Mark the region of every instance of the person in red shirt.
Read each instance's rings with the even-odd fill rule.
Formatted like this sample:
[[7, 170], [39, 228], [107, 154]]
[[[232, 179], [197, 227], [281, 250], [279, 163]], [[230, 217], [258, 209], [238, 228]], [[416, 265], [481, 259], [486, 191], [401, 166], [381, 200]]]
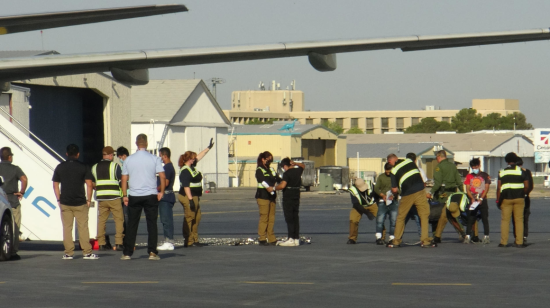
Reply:
[[[468, 174], [464, 182], [467, 194], [470, 199], [471, 203], [475, 202], [479, 202], [478, 208], [481, 214], [481, 218], [484, 228], [484, 233], [483, 244], [489, 244], [490, 242], [489, 236], [488, 205], [486, 197], [488, 193], [491, 182], [490, 176], [486, 173], [481, 171], [480, 168], [481, 163], [479, 158], [475, 158], [470, 161], [471, 173]], [[478, 243], [479, 237], [475, 237], [471, 240]]]

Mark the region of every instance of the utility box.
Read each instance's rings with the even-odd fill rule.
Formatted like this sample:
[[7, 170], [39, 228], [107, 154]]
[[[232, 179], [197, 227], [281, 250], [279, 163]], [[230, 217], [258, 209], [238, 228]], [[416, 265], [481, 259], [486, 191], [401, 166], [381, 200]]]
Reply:
[[326, 173], [322, 173], [320, 174], [319, 175], [319, 191], [333, 191], [334, 189], [334, 180], [331, 175], [332, 174]]

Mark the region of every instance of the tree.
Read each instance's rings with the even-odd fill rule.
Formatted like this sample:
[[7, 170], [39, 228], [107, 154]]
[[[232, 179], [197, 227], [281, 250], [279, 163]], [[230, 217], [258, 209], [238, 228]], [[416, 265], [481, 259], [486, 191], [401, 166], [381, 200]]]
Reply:
[[346, 133], [347, 134], [364, 134], [364, 131], [361, 129], [357, 127], [353, 127], [349, 129]]
[[492, 113], [482, 117], [475, 109], [466, 108], [459, 111], [451, 120], [451, 124], [444, 122], [440, 122], [432, 118], [424, 118], [421, 122], [406, 129], [405, 133], [434, 133], [438, 131], [455, 131], [459, 133], [463, 133], [482, 130], [498, 130], [527, 129], [531, 129], [534, 127], [529, 123], [527, 122], [524, 114], [517, 112], [504, 116], [498, 113]]
[[434, 133], [438, 131], [453, 131], [451, 125], [447, 122], [441, 122], [434, 119], [430, 117], [431, 118], [426, 118], [422, 119], [420, 123], [411, 126], [406, 129], [404, 133]]
[[273, 122], [277, 119], [270, 118], [272, 119], [267, 120], [264, 122], [263, 122], [258, 118], [254, 118], [245, 123], [245, 125], [256, 125], [269, 124], [273, 124]]
[[459, 133], [463, 133], [472, 131], [483, 130], [482, 120], [482, 116], [474, 109], [464, 108], [457, 113], [451, 120], [451, 125], [453, 129]]
[[326, 121], [322, 123], [322, 125], [331, 130], [337, 133], [337, 134], [341, 134], [345, 131], [344, 130], [338, 123], [330, 121]]

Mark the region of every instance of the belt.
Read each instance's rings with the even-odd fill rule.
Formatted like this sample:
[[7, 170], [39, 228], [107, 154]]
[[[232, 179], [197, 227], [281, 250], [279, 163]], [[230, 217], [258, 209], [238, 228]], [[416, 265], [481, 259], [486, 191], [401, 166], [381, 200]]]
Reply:
[[165, 189], [164, 194], [172, 194], [175, 192], [172, 190], [166, 190]]

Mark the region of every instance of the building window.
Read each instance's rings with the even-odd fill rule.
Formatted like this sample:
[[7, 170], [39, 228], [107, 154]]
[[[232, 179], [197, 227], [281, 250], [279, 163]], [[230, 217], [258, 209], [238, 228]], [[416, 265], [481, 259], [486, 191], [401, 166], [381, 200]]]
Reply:
[[389, 128], [389, 118], [381, 118], [381, 124], [382, 128]]
[[397, 129], [401, 129], [404, 128], [404, 118], [396, 118], [396, 127]]
[[419, 123], [420, 122], [420, 118], [418, 117], [412, 117], [411, 120], [411, 125], [415, 125]]
[[336, 121], [336, 125], [337, 123], [340, 127], [344, 127], [343, 126], [344, 119], [342, 118], [337, 118]]
[[358, 126], [358, 120], [360, 119], [356, 118], [351, 118], [351, 128], [358, 128], [359, 124]]
[[366, 129], [366, 134], [374, 134], [374, 129]]
[[313, 124], [313, 119], [306, 119], [306, 124]]
[[442, 117], [442, 121], [445, 122], [451, 123], [449, 122], [451, 122], [451, 118], [449, 117]]
[[374, 118], [366, 118], [366, 128], [369, 129], [374, 129]]
[[382, 134], [390, 131], [389, 130], [389, 129], [381, 129]]
[[329, 122], [329, 119], [327, 118], [321, 118], [321, 124], [323, 124]]

